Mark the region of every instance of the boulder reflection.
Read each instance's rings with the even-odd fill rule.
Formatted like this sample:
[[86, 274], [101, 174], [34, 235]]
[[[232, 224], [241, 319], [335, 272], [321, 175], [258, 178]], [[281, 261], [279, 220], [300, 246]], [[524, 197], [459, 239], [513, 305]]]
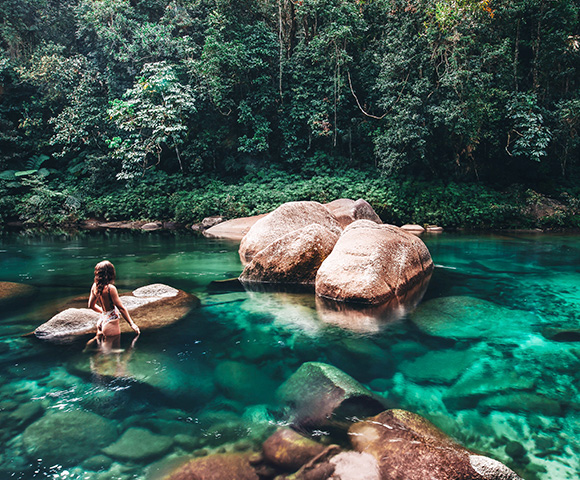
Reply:
[[387, 302], [377, 305], [370, 305], [340, 302], [317, 296], [316, 301], [316, 306], [319, 317], [323, 322], [359, 333], [376, 333], [386, 326], [391, 325], [401, 320], [419, 304], [427, 289], [431, 276], [429, 275], [426, 279], [409, 290], [403, 296], [395, 296]]

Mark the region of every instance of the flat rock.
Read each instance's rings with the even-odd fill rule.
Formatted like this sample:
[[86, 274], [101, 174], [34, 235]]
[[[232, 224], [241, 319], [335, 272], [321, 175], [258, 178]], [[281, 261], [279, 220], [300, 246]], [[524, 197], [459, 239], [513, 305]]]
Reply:
[[294, 230], [279, 238], [254, 255], [252, 259], [245, 267], [239, 279], [243, 283], [305, 284], [313, 286], [319, 267], [332, 251], [339, 237], [336, 233], [320, 224], [311, 224], [302, 228]]
[[[139, 327], [141, 331], [154, 330], [171, 325], [183, 318], [193, 308], [199, 304], [199, 300], [194, 296], [190, 294], [163, 284], [154, 284], [139, 288], [128, 295], [121, 296], [121, 300]], [[96, 325], [99, 314], [87, 308], [68, 308], [53, 317], [47, 322], [38, 327], [34, 333], [40, 339], [52, 341], [67, 341], [81, 335], [96, 333]], [[131, 332], [131, 328], [125, 320], [121, 318], [120, 323], [122, 332]], [[84, 298], [85, 303], [89, 300]]]
[[411, 321], [421, 330], [425, 333], [432, 336], [454, 339], [483, 339], [503, 343], [504, 339], [508, 340], [514, 336], [521, 338], [522, 333], [530, 331], [530, 327], [537, 323], [538, 319], [534, 314], [519, 310], [513, 310], [482, 299], [465, 296], [451, 296], [438, 298], [422, 303], [410, 316]]
[[159, 229], [163, 228], [163, 223], [161, 222], [150, 222], [143, 224], [141, 227], [142, 230], [149, 231], [159, 230]]
[[173, 444], [173, 440], [169, 437], [155, 434], [144, 428], [129, 428], [119, 439], [107, 447], [102, 449], [103, 453], [114, 458], [127, 461], [142, 462], [161, 456], [169, 451]]
[[338, 301], [366, 304], [381, 304], [394, 297], [403, 295], [417, 285], [429, 278], [433, 269], [433, 263], [428, 249], [420, 239], [392, 225], [380, 225], [368, 220], [359, 220], [346, 227], [331, 253], [318, 270], [315, 287], [317, 295]]
[[384, 409], [383, 400], [347, 374], [332, 365], [319, 362], [306, 362], [279, 387], [276, 394], [280, 401], [292, 407], [292, 421], [299, 426], [318, 427], [345, 422], [345, 418], [353, 415], [362, 416], [372, 415]]
[[204, 236], [211, 238], [218, 238], [239, 241], [247, 234], [250, 229], [257, 221], [266, 216], [265, 214], [250, 217], [246, 217], [224, 221], [203, 231]]
[[416, 382], [425, 382], [451, 384], [475, 362], [478, 360], [479, 355], [473, 351], [459, 351], [451, 349], [443, 351], [430, 351], [423, 355], [411, 361], [405, 361], [400, 363], [399, 370], [407, 377]]
[[338, 221], [325, 206], [317, 202], [307, 201], [300, 202], [289, 202], [282, 205], [255, 223], [241, 241], [239, 249], [240, 258], [244, 264], [250, 262], [255, 255], [276, 240], [291, 232], [313, 224], [322, 225], [338, 236], [343, 231]]
[[489, 462], [476, 458], [472, 460], [472, 454], [426, 420], [418, 415], [401, 410], [387, 410], [373, 417], [353, 424], [349, 430], [350, 439], [355, 450], [372, 455], [377, 461], [381, 479], [429, 480], [520, 480], [518, 476], [506, 467], [490, 459]]
[[48, 413], [26, 428], [22, 436], [23, 446], [28, 456], [32, 461], [41, 458], [48, 464], [74, 465], [87, 458], [92, 456], [102, 448], [116, 439], [117, 435], [117, 429], [114, 423], [96, 414], [78, 410]]
[[324, 205], [337, 219], [343, 228], [354, 222], [354, 221], [364, 219], [372, 221], [378, 224], [382, 223], [381, 219], [376, 213], [370, 204], [363, 199], [359, 199], [355, 201], [351, 199], [338, 199]]
[[414, 224], [406, 224], [400, 227], [400, 228], [405, 231], [415, 234], [419, 234], [424, 232], [425, 228], [420, 225]]

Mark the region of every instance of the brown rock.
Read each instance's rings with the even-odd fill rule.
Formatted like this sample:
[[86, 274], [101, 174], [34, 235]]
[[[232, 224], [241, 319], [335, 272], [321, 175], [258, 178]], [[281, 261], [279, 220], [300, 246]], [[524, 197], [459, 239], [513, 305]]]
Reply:
[[207, 217], [203, 219], [201, 225], [203, 229], [208, 229], [223, 222], [224, 218], [220, 216], [213, 216], [211, 217]]
[[217, 454], [195, 459], [178, 468], [173, 472], [165, 476], [163, 480], [259, 480], [257, 473], [250, 464], [249, 460], [253, 453], [231, 453], [229, 454]]
[[303, 436], [289, 428], [280, 428], [265, 441], [262, 447], [263, 451], [264, 459], [275, 466], [290, 472], [296, 471], [325, 450], [325, 446], [309, 438]]
[[429, 422], [418, 415], [401, 410], [387, 410], [367, 420], [355, 423], [348, 431], [355, 450], [370, 454], [377, 460], [381, 479], [423, 480], [427, 478], [434, 480], [519, 480], [518, 476], [502, 464], [486, 457], [476, 456], [455, 442]]
[[209, 238], [219, 238], [239, 241], [247, 234], [250, 229], [257, 221], [266, 216], [266, 214], [249, 217], [246, 217], [224, 221], [216, 225], [209, 228], [202, 233]]
[[369, 203], [362, 199], [359, 199], [355, 201], [350, 199], [338, 199], [324, 205], [335, 216], [343, 228], [357, 220], [364, 219], [370, 220], [378, 224], [382, 223], [380, 218]]
[[337, 235], [341, 234], [342, 229], [339, 223], [326, 207], [318, 202], [303, 201], [285, 203], [269, 214], [255, 223], [241, 241], [239, 251], [242, 262], [249, 263], [255, 255], [276, 240], [292, 231], [300, 229], [314, 223], [324, 226]]
[[400, 227], [401, 229], [414, 234], [419, 234], [424, 232], [425, 228], [420, 225], [414, 224], [406, 224]]
[[[121, 300], [133, 319], [142, 331], [159, 329], [172, 324], [184, 317], [190, 310], [199, 304], [199, 300], [193, 295], [162, 284], [154, 284], [137, 289], [130, 294], [121, 296]], [[34, 333], [38, 338], [56, 341], [66, 341], [76, 336], [95, 333], [99, 314], [87, 308], [68, 308], [53, 317], [47, 322], [38, 327]], [[121, 319], [120, 323], [122, 332], [128, 332], [132, 329], [125, 320]], [[84, 298], [84, 304], [88, 303], [88, 298]]]
[[337, 234], [320, 224], [311, 224], [305, 227], [292, 231], [277, 239], [253, 256], [251, 262], [247, 264], [239, 279], [244, 283], [258, 282], [263, 283], [306, 284], [314, 284], [318, 268], [331, 252], [339, 237]]
[[12, 282], [0, 282], [0, 305], [4, 305], [18, 301], [31, 296], [36, 292], [36, 288], [32, 286], [24, 284]]
[[403, 296], [406, 292], [424, 281], [433, 271], [433, 263], [428, 249], [420, 239], [392, 225], [379, 225], [368, 220], [358, 220], [347, 227], [336, 244], [332, 252], [322, 264], [316, 278], [316, 291], [317, 295], [339, 301], [367, 304], [379, 304], [387, 301], [395, 296]]

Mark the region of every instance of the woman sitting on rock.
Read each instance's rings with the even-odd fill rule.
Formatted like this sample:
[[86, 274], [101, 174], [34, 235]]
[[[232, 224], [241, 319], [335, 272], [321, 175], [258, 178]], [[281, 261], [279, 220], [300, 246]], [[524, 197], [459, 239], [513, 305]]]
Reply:
[[97, 337], [103, 336], [106, 337], [117, 336], [121, 334], [120, 323], [120, 316], [122, 315], [136, 333], [140, 335], [140, 329], [132, 319], [128, 311], [121, 301], [116, 288], [113, 283], [115, 279], [115, 269], [112, 263], [106, 260], [99, 263], [95, 266], [94, 277], [94, 282], [91, 288], [88, 306], [91, 309], [101, 314], [97, 323]]

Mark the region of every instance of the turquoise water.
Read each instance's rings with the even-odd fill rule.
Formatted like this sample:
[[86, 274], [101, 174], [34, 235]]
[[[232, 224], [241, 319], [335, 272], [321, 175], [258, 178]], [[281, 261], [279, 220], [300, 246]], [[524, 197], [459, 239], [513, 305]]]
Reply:
[[[378, 319], [370, 312], [329, 312], [308, 293], [237, 292], [211, 289], [210, 282], [237, 276], [241, 272], [236, 243], [202, 238], [184, 232], [172, 233], [83, 232], [74, 234], [45, 235], [6, 232], [0, 236], [0, 280], [35, 285], [36, 295], [20, 304], [4, 306], [0, 318], [0, 443], [0, 478], [107, 479], [157, 479], [181, 458], [221, 451], [257, 449], [275, 426], [284, 423], [283, 407], [276, 403], [275, 390], [306, 361], [320, 361], [335, 365], [396, 406], [422, 414], [468, 448], [504, 462], [527, 479], [580, 479], [580, 320], [580, 236], [554, 235], [443, 235], [423, 237], [437, 266], [421, 303], [413, 312], [400, 308]], [[69, 299], [89, 292], [94, 264], [106, 257], [116, 265], [119, 289], [133, 289], [149, 283], [164, 283], [198, 295], [203, 305], [173, 327], [153, 333], [144, 332], [131, 349], [131, 335], [122, 338], [122, 353], [105, 357], [93, 351], [84, 351], [84, 341], [58, 347], [25, 335], [56, 313]], [[134, 438], [152, 445], [150, 453], [133, 455], [130, 449]], [[122, 437], [126, 443], [108, 446]]]

